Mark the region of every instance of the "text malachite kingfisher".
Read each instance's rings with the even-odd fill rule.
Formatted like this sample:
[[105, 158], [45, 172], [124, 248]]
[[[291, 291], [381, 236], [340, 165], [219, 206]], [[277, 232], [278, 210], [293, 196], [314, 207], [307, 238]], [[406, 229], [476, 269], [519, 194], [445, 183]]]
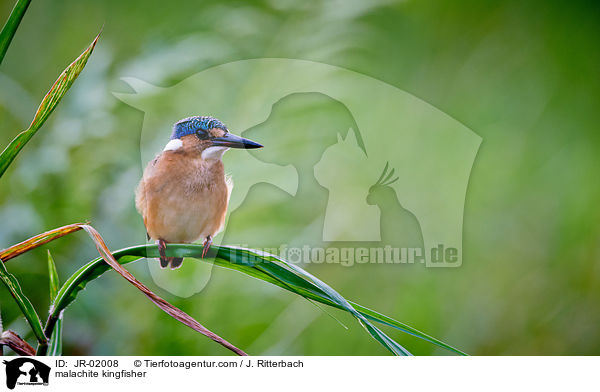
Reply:
[[230, 148], [254, 149], [264, 147], [255, 142], [230, 133], [227, 127], [218, 119], [207, 116], [195, 116], [180, 120], [174, 125], [170, 140], [160, 154], [147, 165], [136, 192], [136, 207], [143, 217], [148, 237], [157, 241], [160, 255], [160, 265], [162, 269], [170, 265], [172, 269], [178, 268], [183, 260], [177, 257], [166, 257], [166, 243], [190, 243], [204, 239], [203, 258], [209, 248], [213, 238], [223, 227], [232, 186], [231, 179], [226, 177], [221, 157]]

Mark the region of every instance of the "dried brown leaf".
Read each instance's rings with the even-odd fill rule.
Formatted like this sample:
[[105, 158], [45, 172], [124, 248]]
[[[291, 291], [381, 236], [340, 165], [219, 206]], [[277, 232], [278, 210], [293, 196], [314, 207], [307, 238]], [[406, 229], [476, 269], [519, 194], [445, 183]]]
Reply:
[[5, 262], [22, 254], [32, 249], [36, 248], [49, 242], [74, 232], [82, 229], [82, 223], [77, 223], [60, 227], [40, 234], [30, 238], [22, 242], [0, 251], [0, 259]]
[[[12, 246], [0, 252], [0, 260], [5, 262], [26, 252], [56, 239], [76, 231], [83, 229], [87, 232], [94, 242], [100, 254], [105, 261], [124, 278], [137, 288], [145, 295], [156, 305], [172, 317], [198, 332], [206, 336], [239, 355], [247, 355], [246, 353], [212, 332], [186, 313], [171, 304], [154, 293], [147, 287], [136, 279], [133, 275], [120, 265], [112, 255], [106, 244], [98, 232], [92, 227], [86, 224], [76, 223], [51, 230], [33, 237], [18, 244]], [[46, 326], [46, 330], [52, 330], [56, 320], [50, 320]]]
[[26, 356], [31, 356], [35, 355], [35, 349], [20, 337], [13, 331], [8, 330], [3, 332], [0, 336], [0, 346], [7, 346], [19, 355]]
[[237, 354], [243, 356], [248, 355], [243, 351], [236, 347], [224, 339], [212, 332], [186, 313], [166, 301], [154, 293], [147, 287], [136, 279], [135, 277], [119, 264], [113, 256], [99, 233], [92, 227], [88, 225], [80, 225], [90, 236], [93, 239], [100, 254], [105, 261], [124, 278], [138, 289], [152, 301], [156, 305], [172, 317], [198, 332], [218, 343]]

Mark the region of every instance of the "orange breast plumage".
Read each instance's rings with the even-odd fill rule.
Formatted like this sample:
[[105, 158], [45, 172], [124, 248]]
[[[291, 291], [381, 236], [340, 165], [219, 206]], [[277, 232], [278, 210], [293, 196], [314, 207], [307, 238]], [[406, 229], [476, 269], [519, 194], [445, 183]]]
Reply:
[[177, 243], [190, 243], [215, 235], [223, 228], [231, 187], [225, 177], [223, 164], [220, 159], [203, 160], [197, 150], [186, 148], [184, 140], [183, 146], [175, 150], [166, 150], [148, 164], [136, 193], [136, 205], [143, 218], [149, 236], [154, 239]]

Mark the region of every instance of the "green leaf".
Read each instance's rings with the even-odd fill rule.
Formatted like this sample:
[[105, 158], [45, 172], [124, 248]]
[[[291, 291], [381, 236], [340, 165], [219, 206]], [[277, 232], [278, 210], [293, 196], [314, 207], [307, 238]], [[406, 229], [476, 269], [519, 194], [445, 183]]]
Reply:
[[62, 356], [62, 335], [63, 317], [61, 313], [54, 327], [49, 343], [46, 354], [44, 355], [55, 356]]
[[[344, 310], [354, 315], [374, 338], [388, 349], [396, 354], [408, 354], [408, 352], [369, 322], [374, 321], [397, 329], [458, 354], [465, 355], [462, 351], [458, 350], [407, 325], [355, 303], [346, 300], [330, 287], [305, 271], [274, 256], [253, 250], [226, 246], [212, 246], [207, 258], [201, 259], [202, 245], [188, 244], [169, 244], [167, 251], [168, 256], [189, 257], [241, 272], [253, 277], [278, 286], [309, 299]], [[51, 315], [57, 315], [76, 299], [78, 294], [89, 283], [111, 268], [100, 257], [86, 264], [73, 274], [60, 289], [54, 302], [51, 307]], [[156, 245], [141, 245], [114, 251], [113, 255], [121, 265], [133, 262], [145, 257], [159, 257]]]
[[99, 34], [84, 52], [63, 71], [43, 99], [28, 129], [16, 136], [0, 155], [0, 177], [2, 176], [20, 151], [42, 126], [84, 68], [97, 42]]
[[55, 263], [51, 254], [50, 250], [47, 251], [48, 257], [48, 263], [49, 279], [50, 299], [51, 303], [55, 299], [58, 292], [59, 286], [59, 279]]
[[[56, 356], [60, 356], [62, 353], [62, 323], [63, 313], [61, 312], [52, 333], [49, 341], [47, 355]], [[59, 289], [59, 279], [55, 263], [49, 249], [48, 251], [48, 262], [50, 294], [50, 302], [52, 303], [56, 297]]]
[[32, 0], [18, 0], [0, 34], [0, 64], [1, 64], [9, 46], [24, 15], [31, 1]]
[[44, 333], [40, 319], [31, 302], [24, 294], [15, 276], [9, 273], [6, 268], [3, 261], [0, 260], [0, 279], [9, 290], [31, 327], [34, 334], [40, 345], [44, 346], [48, 343]]

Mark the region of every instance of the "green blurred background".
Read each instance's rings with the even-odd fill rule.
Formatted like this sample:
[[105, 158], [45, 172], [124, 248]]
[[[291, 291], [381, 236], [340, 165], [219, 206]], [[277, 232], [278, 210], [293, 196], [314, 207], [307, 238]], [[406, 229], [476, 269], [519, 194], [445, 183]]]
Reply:
[[[6, 247], [45, 230], [73, 222], [90, 220], [114, 249], [141, 243], [141, 219], [134, 208], [133, 187], [141, 174], [139, 144], [144, 114], [114, 97], [111, 93], [131, 91], [119, 78], [131, 76], [165, 88], [211, 66], [242, 59], [273, 57], [306, 59], [339, 66], [374, 77], [415, 95], [465, 124], [483, 139], [470, 179], [464, 213], [463, 264], [460, 268], [437, 269], [414, 265], [308, 265], [307, 269], [353, 300], [412, 325], [473, 355], [596, 355], [600, 353], [600, 241], [599, 219], [600, 117], [600, 6], [592, 1], [555, 2], [421, 1], [276, 1], [252, 2], [200, 1], [33, 1], [0, 68], [0, 145], [4, 146], [30, 121], [39, 101], [63, 68], [83, 50], [104, 23], [103, 35], [84, 72], [39, 134], [29, 144], [0, 181], [0, 247]], [[250, 354], [317, 355], [384, 355], [388, 353], [347, 316], [331, 310], [349, 329], [303, 299], [235, 272], [214, 268], [205, 290], [189, 298], [180, 298], [154, 285], [145, 261], [128, 267], [142, 282]], [[65, 354], [225, 355], [229, 352], [170, 318], [113, 272], [90, 284], [65, 313]], [[295, 199], [293, 211], [280, 202], [270, 210], [263, 196], [273, 191], [267, 183], [253, 186], [243, 207], [232, 217], [227, 237], [255, 246], [278, 246], [250, 235], [255, 227], [295, 231], [306, 227], [311, 196]], [[18, 276], [43, 319], [48, 306], [45, 247], [9, 262], [9, 270]], [[98, 253], [84, 234], [79, 233], [49, 244], [63, 280]], [[28, 328], [6, 289], [0, 289], [0, 301], [4, 328], [23, 333]], [[417, 355], [446, 354], [432, 345], [394, 330], [385, 331]], [[1, 0], [0, 17], [5, 21], [14, 2]]]

